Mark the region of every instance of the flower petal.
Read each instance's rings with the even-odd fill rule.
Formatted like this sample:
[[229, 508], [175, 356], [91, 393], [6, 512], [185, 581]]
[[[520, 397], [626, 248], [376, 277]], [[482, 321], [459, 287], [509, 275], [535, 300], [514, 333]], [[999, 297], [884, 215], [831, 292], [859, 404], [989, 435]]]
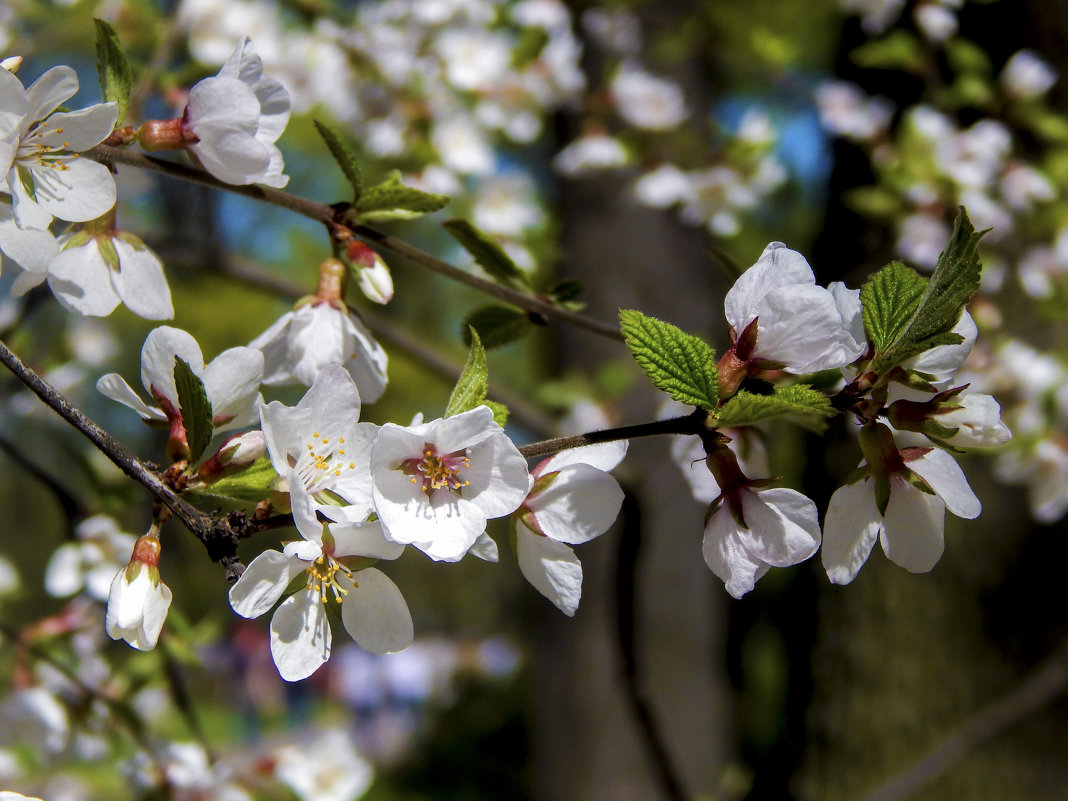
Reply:
[[738, 538], [755, 558], [772, 566], [779, 567], [794, 565], [811, 557], [819, 547], [821, 537], [816, 506], [812, 501], [800, 492], [784, 488], [774, 488], [755, 492], [743, 491], [742, 499], [744, 519], [748, 528], [739, 531]]
[[532, 532], [523, 525], [518, 525], [516, 537], [517, 559], [521, 572], [531, 585], [566, 615], [573, 616], [578, 608], [581, 596], [582, 570], [581, 564], [570, 547]]
[[980, 501], [971, 489], [963, 472], [956, 460], [948, 452], [938, 449], [933, 449], [919, 458], [905, 463], [907, 467], [926, 481], [949, 511], [961, 518], [972, 519], [980, 515], [982, 509]]
[[586, 464], [573, 463], [558, 471], [546, 489], [529, 497], [525, 505], [534, 513], [543, 534], [552, 539], [569, 544], [581, 544], [603, 534], [615, 521], [625, 496], [615, 479], [606, 472]]
[[768, 565], [752, 555], [738, 537], [741, 530], [724, 502], [719, 506], [706, 523], [702, 545], [702, 552], [707, 565], [717, 577], [724, 581], [727, 592], [734, 598], [740, 598], [753, 589], [757, 580], [768, 570]]
[[282, 678], [287, 681], [297, 681], [308, 677], [330, 658], [332, 636], [323, 604], [314, 590], [304, 589], [287, 598], [275, 612], [270, 627], [272, 656]]
[[41, 75], [26, 91], [28, 103], [25, 114], [25, 122], [30, 124], [43, 119], [78, 91], [79, 83], [75, 71], [67, 66], [55, 66]]
[[206, 392], [212, 407], [212, 413], [217, 418], [232, 418], [217, 426], [216, 431], [253, 425], [258, 417], [259, 387], [263, 372], [263, 356], [261, 352], [249, 347], [235, 347], [222, 352], [205, 367], [203, 377]]
[[841, 487], [832, 495], [824, 521], [822, 551], [822, 563], [831, 582], [837, 584], [848, 584], [853, 580], [870, 554], [883, 522], [875, 503], [872, 481], [868, 479], [858, 483]]
[[738, 335], [758, 314], [758, 305], [761, 299], [771, 291], [781, 287], [793, 287], [814, 286], [815, 278], [810, 266], [801, 254], [788, 248], [782, 242], [771, 242], [765, 249], [756, 263], [742, 274], [725, 296], [724, 305], [727, 320]]
[[559, 471], [570, 464], [585, 464], [604, 472], [608, 472], [615, 468], [625, 457], [628, 447], [628, 443], [625, 439], [616, 441], [601, 443], [566, 450], [554, 455], [537, 466], [531, 474], [538, 476], [554, 471]]
[[294, 577], [304, 570], [305, 565], [300, 561], [275, 550], [265, 550], [250, 562], [243, 573], [229, 590], [229, 601], [234, 611], [239, 615], [246, 618], [256, 618], [268, 612], [280, 598]]
[[401, 651], [410, 645], [414, 636], [413, 622], [407, 605], [399, 589], [385, 574], [373, 568], [367, 568], [356, 573], [351, 587], [341, 606], [342, 619], [346, 629], [360, 647], [372, 653], [381, 654]]
[[72, 158], [63, 160], [63, 169], [51, 166], [28, 166], [34, 182], [36, 201], [41, 210], [63, 220], [81, 222], [92, 220], [103, 215], [116, 204], [116, 188], [114, 178], [109, 169], [102, 164], [87, 158]]
[[61, 250], [49, 265], [48, 284], [57, 298], [65, 307], [89, 316], [107, 316], [117, 306], [120, 300], [112, 285], [112, 271], [103, 258], [95, 240], [90, 240], [86, 245]]
[[890, 560], [913, 573], [929, 572], [939, 560], [944, 550], [944, 505], [938, 498], [921, 491], [897, 478], [893, 484], [880, 538], [884, 552]]
[[175, 357], [181, 357], [189, 366], [194, 374], [203, 380], [204, 362], [201, 350], [195, 339], [187, 331], [167, 326], [161, 326], [150, 332], [146, 339], [141, 352], [141, 378], [144, 386], [151, 394], [153, 385], [161, 395], [169, 400], [177, 407], [177, 392], [174, 379]]
[[97, 390], [107, 397], [134, 410], [145, 420], [166, 421], [166, 416], [157, 408], [147, 406], [122, 377], [114, 372], [103, 376], [96, 383]]
[[169, 287], [163, 272], [162, 263], [156, 254], [137, 239], [138, 245], [130, 242], [128, 237], [114, 237], [112, 241], [119, 258], [119, 271], [111, 274], [111, 282], [123, 304], [135, 314], [145, 319], [154, 320], [170, 319], [174, 316]]
[[110, 135], [114, 128], [117, 117], [117, 104], [113, 102], [92, 105], [83, 109], [53, 114], [47, 119], [47, 126], [39, 126], [35, 142], [47, 147], [53, 147], [68, 151], [81, 152], [97, 145]]

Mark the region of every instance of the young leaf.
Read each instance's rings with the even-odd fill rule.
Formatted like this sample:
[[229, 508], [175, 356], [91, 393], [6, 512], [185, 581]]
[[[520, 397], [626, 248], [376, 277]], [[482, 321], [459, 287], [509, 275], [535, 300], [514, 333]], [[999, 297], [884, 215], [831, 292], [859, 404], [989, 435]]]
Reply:
[[494, 401], [485, 401], [484, 404], [492, 410], [494, 421], [504, 429], [508, 418], [509, 412], [508, 408], [502, 403]]
[[585, 290], [585, 284], [575, 279], [563, 279], [552, 286], [547, 294], [550, 301], [563, 308], [575, 311], [580, 311], [585, 307], [586, 303], [578, 298]]
[[770, 395], [759, 395], [741, 389], [715, 413], [717, 424], [721, 426], [739, 426], [778, 416], [794, 414], [833, 416], [834, 412], [827, 396], [807, 385], [799, 384], [786, 387], [779, 387]]
[[128, 108], [133, 79], [132, 69], [120, 44], [118, 36], [113, 27], [106, 20], [94, 19], [96, 31], [96, 47], [97, 67], [102, 96], [105, 102], [116, 102], [118, 114], [115, 126], [121, 125], [124, 121]]
[[356, 216], [361, 221], [370, 221], [394, 219], [410, 219], [439, 210], [449, 203], [450, 198], [443, 195], [428, 193], [406, 186], [402, 183], [399, 171], [393, 171], [385, 181], [364, 190], [360, 196]]
[[718, 377], [714, 350], [698, 337], [688, 334], [671, 324], [646, 316], [635, 310], [621, 310], [619, 314], [622, 334], [635, 359], [654, 385], [682, 403], [712, 410], [718, 402]]
[[327, 125], [319, 120], [313, 120], [316, 128], [328, 147], [333, 157], [345, 175], [352, 187], [354, 193], [352, 202], [355, 204], [359, 202], [362, 194], [362, 176], [355, 154], [342, 137]]
[[190, 451], [190, 462], [195, 464], [209, 443], [213, 434], [212, 409], [203, 383], [184, 360], [175, 355], [175, 365], [173, 373], [176, 387], [179, 405]]
[[473, 329], [471, 333], [472, 345], [462, 373], [450, 397], [444, 416], [450, 417], [483, 405], [487, 392], [488, 371], [485, 351], [477, 333]]
[[246, 503], [256, 503], [270, 496], [270, 484], [278, 477], [270, 460], [264, 457], [251, 464], [243, 470], [223, 477], [204, 487], [191, 486], [190, 491], [199, 494], [219, 498], [223, 498]]
[[464, 321], [462, 332], [465, 345], [470, 346], [472, 342], [470, 331], [474, 329], [478, 334], [483, 345], [487, 350], [509, 344], [525, 336], [533, 327], [527, 312], [514, 307], [501, 305], [490, 305], [472, 311]]
[[[959, 342], [961, 338], [950, 331], [959, 320], [968, 302], [979, 286], [981, 267], [977, 251], [979, 241], [985, 232], [976, 232], [963, 206], [957, 216], [949, 243], [940, 256], [934, 271], [908, 320], [898, 328], [891, 341], [877, 348], [873, 367], [878, 372], [884, 372], [912, 356], [939, 345]], [[868, 309], [865, 304], [865, 322], [868, 323]]]
[[500, 283], [509, 285], [522, 291], [530, 291], [531, 287], [524, 271], [519, 267], [496, 241], [469, 222], [461, 219], [451, 219], [441, 224], [474, 258], [476, 262], [492, 277]]
[[895, 342], [915, 311], [920, 299], [926, 290], [928, 280], [900, 262], [893, 262], [872, 275], [861, 289], [862, 310], [866, 333], [878, 353], [884, 352]]

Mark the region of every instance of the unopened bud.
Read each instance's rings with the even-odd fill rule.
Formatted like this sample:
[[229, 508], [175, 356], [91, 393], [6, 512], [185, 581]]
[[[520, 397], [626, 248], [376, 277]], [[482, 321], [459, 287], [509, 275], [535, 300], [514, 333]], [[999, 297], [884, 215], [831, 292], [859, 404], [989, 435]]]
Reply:
[[154, 151], [183, 149], [188, 145], [197, 142], [198, 138], [190, 131], [185, 128], [183, 118], [176, 118], [168, 120], [150, 120], [143, 123], [137, 133], [137, 141], [145, 150]]
[[385, 304], [390, 301], [394, 293], [394, 286], [389, 268], [379, 255], [375, 254], [375, 262], [373, 266], [359, 270], [358, 286], [364, 295], [374, 303]]
[[225, 476], [239, 471], [254, 463], [266, 454], [266, 441], [262, 431], [256, 430], [233, 436], [225, 441], [215, 454], [201, 465], [197, 473], [198, 478], [206, 483], [211, 483]]
[[108, 635], [113, 639], [122, 639], [136, 649], [146, 651], [155, 647], [172, 599], [171, 590], [161, 581], [158, 569], [160, 546], [157, 527], [154, 525], [147, 534], [137, 539], [130, 561], [113, 579], [109, 594], [105, 624]]
[[16, 75], [24, 59], [20, 56], [12, 56], [0, 60], [0, 67], [15, 75]]
[[349, 270], [339, 259], [327, 259], [320, 264], [318, 284], [315, 297], [318, 302], [330, 302], [334, 303], [343, 301], [348, 280]]

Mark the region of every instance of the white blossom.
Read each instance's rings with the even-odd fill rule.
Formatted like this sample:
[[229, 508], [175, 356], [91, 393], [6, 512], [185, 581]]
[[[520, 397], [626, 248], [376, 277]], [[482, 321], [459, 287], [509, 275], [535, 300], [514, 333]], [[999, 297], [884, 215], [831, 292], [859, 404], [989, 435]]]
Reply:
[[114, 576], [108, 597], [105, 628], [111, 639], [124, 639], [131, 647], [144, 651], [155, 648], [172, 600], [171, 590], [160, 578], [158, 567], [159, 548], [158, 531], [154, 536], [151, 532], [138, 540], [134, 547], [130, 562]]
[[627, 442], [619, 441], [568, 450], [542, 461], [530, 472], [534, 480], [533, 488], [517, 514], [516, 540], [517, 558], [522, 573], [537, 590], [568, 616], [575, 614], [581, 595], [582, 568], [570, 546], [587, 542], [603, 534], [615, 520], [623, 500], [622, 490], [609, 472], [619, 464], [627, 451]]
[[1011, 96], [1021, 99], [1026, 99], [1039, 96], [1048, 91], [1056, 81], [1058, 76], [1050, 66], [1033, 51], [1025, 49], [1017, 52], [1007, 61], [999, 77], [1002, 84]]
[[892, 103], [884, 97], [869, 97], [855, 84], [839, 81], [822, 83], [816, 90], [816, 98], [822, 123], [828, 130], [837, 135], [860, 141], [867, 141], [877, 138], [886, 132], [894, 110]]
[[301, 801], [354, 801], [362, 796], [372, 783], [374, 776], [374, 769], [358, 752], [352, 739], [342, 728], [332, 728], [321, 732], [312, 739], [303, 739], [275, 748], [272, 753], [275, 776], [295, 793]]
[[284, 130], [290, 116], [290, 96], [280, 83], [263, 72], [262, 62], [247, 37], [235, 50], [216, 76], [202, 80], [191, 88], [182, 126], [194, 139], [186, 145], [208, 172], [226, 183], [241, 185], [255, 183], [281, 188], [288, 183], [282, 155], [275, 143]]
[[827, 289], [816, 286], [813, 273], [803, 255], [776, 241], [766, 247], [758, 261], [741, 276], [727, 294], [724, 303], [727, 320], [738, 338], [755, 320], [757, 327], [755, 350], [743, 358], [765, 360], [780, 364], [789, 372], [800, 374], [844, 366], [861, 356], [866, 350], [859, 291], [847, 289], [838, 282]]
[[949, 428], [957, 428], [956, 434], [946, 440], [948, 444], [957, 447], [990, 447], [1004, 444], [1012, 438], [1012, 433], [1002, 420], [1000, 406], [993, 397], [984, 393], [966, 391], [949, 402], [959, 405], [959, 409], [943, 414], [939, 414], [933, 419], [940, 425]]
[[372, 498], [387, 537], [395, 542], [414, 545], [435, 560], [456, 561], [463, 557], [485, 530], [487, 519], [510, 515], [524, 501], [532, 484], [524, 458], [498, 425], [489, 407], [481, 406], [467, 412], [406, 427], [388, 423], [382, 427], [371, 451]]
[[631, 157], [623, 144], [616, 138], [601, 132], [590, 132], [573, 141], [561, 150], [553, 159], [553, 168], [561, 174], [571, 177], [587, 175], [601, 170], [619, 168], [627, 165]]
[[300, 383], [308, 387], [328, 364], [340, 364], [350, 372], [364, 402], [371, 403], [381, 397], [387, 383], [388, 357], [359, 318], [341, 302], [312, 300], [285, 314], [250, 343], [250, 347], [262, 351], [265, 364], [263, 383], [273, 385]]
[[675, 127], [684, 121], [689, 115], [681, 88], [673, 82], [655, 76], [628, 62], [623, 65], [610, 84], [609, 90], [619, 113], [626, 121], [635, 127], [650, 130], [663, 130]]
[[44, 585], [47, 592], [56, 597], [70, 596], [83, 590], [94, 599], [102, 602], [107, 601], [113, 579], [118, 569], [126, 564], [137, 538], [120, 530], [115, 520], [107, 515], [95, 515], [79, 523], [75, 529], [76, 542], [69, 542], [62, 545], [54, 552], [45, 570]]
[[[945, 509], [960, 517], [972, 520], [981, 513], [981, 504], [970, 488], [961, 469], [951, 455], [940, 449], [919, 449], [921, 456], [905, 459], [904, 473], [891, 473], [889, 502], [884, 513], [880, 513], [875, 496], [875, 479], [870, 475], [855, 483], [841, 487], [832, 496], [824, 522], [822, 555], [823, 565], [832, 583], [847, 584], [853, 580], [868, 557], [877, 538], [889, 560], [914, 573], [928, 572], [942, 556]], [[918, 478], [932, 492], [922, 491], [910, 482]]]
[[116, 103], [104, 103], [76, 111], [54, 112], [58, 107], [78, 91], [78, 79], [71, 67], [57, 66], [47, 71], [27, 89], [8, 70], [0, 70], [0, 170], [6, 176], [0, 190], [10, 194], [14, 218], [21, 228], [45, 230], [55, 217], [74, 222], [87, 221], [103, 215], [115, 204], [116, 194], [114, 179], [107, 167], [93, 160], [79, 157], [79, 153], [97, 145], [112, 132], [117, 116]]
[[959, 26], [956, 14], [951, 10], [939, 4], [926, 3], [915, 8], [913, 16], [917, 26], [928, 40], [936, 44], [944, 42], [957, 33]]

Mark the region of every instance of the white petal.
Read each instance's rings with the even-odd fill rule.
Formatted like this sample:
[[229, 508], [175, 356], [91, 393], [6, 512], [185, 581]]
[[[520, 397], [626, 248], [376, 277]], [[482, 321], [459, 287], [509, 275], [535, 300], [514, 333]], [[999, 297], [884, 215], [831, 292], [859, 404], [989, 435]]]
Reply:
[[154, 320], [169, 319], [174, 316], [170, 290], [163, 272], [162, 263], [156, 254], [141, 242], [139, 247], [122, 238], [117, 237], [112, 240], [119, 258], [119, 271], [111, 275], [112, 284], [123, 303], [135, 314], [145, 319]]
[[19, 79], [5, 69], [0, 76], [0, 174], [5, 174], [11, 166], [22, 130], [23, 120], [29, 104], [26, 91]]
[[36, 200], [42, 210], [60, 219], [75, 222], [89, 221], [101, 216], [115, 206], [116, 190], [114, 179], [109, 169], [102, 164], [87, 158], [72, 158], [63, 162], [65, 169], [46, 166], [29, 166], [34, 181]]
[[970, 314], [965, 310], [957, 324], [953, 327], [952, 332], [962, 336], [965, 341], [956, 345], [945, 345], [934, 348], [904, 362], [904, 367], [933, 375], [937, 378], [946, 377], [961, 367], [973, 348], [978, 333], [976, 324]]
[[949, 453], [936, 448], [917, 459], [906, 462], [906, 466], [926, 481], [949, 511], [961, 518], [973, 519], [981, 513], [981, 504], [970, 487], [964, 474], [956, 460]]
[[59, 246], [52, 234], [46, 230], [23, 229], [18, 227], [11, 208], [0, 202], [0, 248], [6, 256], [14, 261], [24, 270], [39, 274], [42, 281], [50, 263], [59, 251]]
[[192, 336], [183, 330], [167, 326], [161, 326], [151, 331], [146, 339], [141, 352], [141, 378], [144, 386], [151, 394], [153, 386], [164, 397], [171, 401], [177, 409], [177, 392], [174, 380], [175, 356], [181, 357], [189, 366], [194, 374], [203, 380], [204, 362], [200, 347]]
[[605, 472], [613, 470], [624, 459], [629, 443], [625, 440], [612, 441], [566, 450], [554, 455], [541, 464], [532, 472], [536, 476], [554, 471], [558, 471], [571, 464], [585, 464]]
[[521, 572], [531, 585], [568, 616], [573, 616], [579, 604], [581, 596], [582, 570], [581, 564], [569, 546], [533, 533], [523, 525], [518, 525], [516, 539], [517, 559]]
[[151, 420], [166, 421], [166, 416], [157, 408], [147, 406], [122, 377], [114, 373], [103, 375], [96, 383], [97, 390], [107, 397], [134, 410], [145, 420]]
[[[47, 565], [44, 580], [45, 591], [54, 597], [68, 597], [80, 591], [84, 585], [84, 577], [82, 573], [81, 544], [68, 543], [61, 546], [54, 552]], [[112, 568], [109, 577], [111, 581], [115, 570]]]
[[45, 118], [60, 105], [74, 95], [78, 90], [79, 84], [75, 71], [67, 66], [56, 66], [43, 73], [27, 90], [28, 105], [26, 111], [26, 122], [32, 123]]
[[495, 563], [499, 561], [499, 553], [497, 545], [495, 541], [484, 532], [476, 540], [473, 546], [469, 549], [469, 553], [476, 557], [488, 562]]
[[213, 415], [217, 418], [231, 418], [218, 426], [217, 430], [246, 426], [254, 423], [258, 415], [259, 387], [263, 372], [263, 356], [260, 351], [247, 347], [235, 347], [221, 353], [204, 368], [203, 379], [206, 392], [212, 407]]
[[230, 589], [229, 600], [234, 611], [239, 615], [246, 618], [256, 618], [268, 612], [280, 598], [294, 577], [304, 570], [305, 566], [300, 560], [291, 558], [278, 551], [266, 550], [253, 559], [242, 574]]
[[[335, 557], [358, 556], [389, 560], [398, 558], [404, 550], [404, 546], [386, 539], [379, 522], [367, 522], [359, 524], [347, 524], [342, 522], [332, 524], [329, 529], [334, 539], [334, 553]], [[327, 517], [331, 517], [331, 512], [339, 507], [322, 506], [321, 510]]]
[[294, 312], [290, 311], [285, 314], [274, 323], [263, 333], [250, 342], [249, 346], [260, 350], [264, 353], [265, 371], [262, 383], [269, 385], [278, 385], [290, 383], [295, 380], [288, 357], [288, 333], [289, 327], [294, 317]]
[[740, 598], [754, 588], [756, 582], [768, 569], [768, 565], [752, 555], [741, 542], [738, 536], [741, 530], [733, 518], [725, 502], [710, 516], [706, 524], [702, 544], [702, 552], [707, 565], [717, 577], [724, 581], [727, 592], [735, 598]]
[[343, 353], [343, 363], [352, 375], [365, 402], [372, 403], [380, 398], [388, 382], [388, 357], [384, 350], [360, 321], [351, 314], [345, 318], [345, 329], [349, 336], [345, 340], [344, 345], [347, 352]]
[[920, 491], [896, 477], [892, 482], [892, 490], [881, 534], [881, 543], [886, 556], [897, 564], [914, 573], [926, 572], [932, 569], [943, 553], [944, 506], [939, 499]]
[[822, 563], [831, 582], [837, 584], [847, 584], [851, 582], [869, 556], [882, 525], [882, 520], [875, 503], [873, 485], [870, 479], [858, 483], [844, 486], [835, 491], [831, 498], [824, 522], [822, 550]]
[[726, 318], [737, 334], [741, 334], [743, 329], [758, 315], [757, 305], [768, 292], [780, 287], [814, 285], [815, 279], [810, 266], [801, 254], [787, 248], [782, 242], [772, 242], [765, 249], [756, 263], [742, 274], [726, 295], [724, 303]]
[[47, 127], [38, 127], [40, 135], [35, 141], [45, 146], [58, 148], [68, 151], [81, 152], [95, 146], [109, 136], [114, 128], [117, 117], [117, 104], [113, 102], [94, 105], [78, 110], [53, 114], [47, 119]]
[[53, 292], [64, 306], [85, 315], [96, 316], [106, 316], [117, 306], [120, 300], [112, 285], [112, 271], [103, 258], [95, 241], [91, 240], [86, 245], [64, 249], [53, 260], [49, 267], [48, 283]]
[[615, 479], [609, 474], [587, 464], [576, 463], [564, 466], [544, 490], [533, 495], [527, 501], [527, 507], [534, 513], [542, 532], [548, 537], [564, 543], [577, 544], [586, 542], [604, 533], [615, 521], [625, 496]]
[[346, 360], [345, 337], [345, 314], [325, 302], [304, 307], [295, 313], [287, 333], [287, 358], [291, 363], [291, 369], [301, 384], [311, 386], [324, 368], [332, 364], [340, 365]]
[[314, 590], [306, 589], [297, 592], [282, 603], [273, 616], [270, 628], [272, 656], [282, 678], [287, 681], [297, 681], [308, 677], [330, 658], [332, 636], [323, 604]]
[[758, 303], [759, 329], [755, 353], [760, 358], [783, 363], [789, 371], [798, 374], [844, 366], [853, 361], [864, 352], [865, 344], [856, 342], [851, 332], [844, 326], [835, 299], [828, 290], [814, 286], [794, 286], [770, 292]]
[[[533, 484], [527, 468], [526, 460], [511, 441], [496, 424], [492, 423], [493, 429], [490, 435], [467, 448], [470, 466], [464, 472], [463, 478], [471, 483], [461, 491], [462, 497], [479, 507], [487, 519], [505, 516], [516, 510], [525, 499]], [[449, 453], [452, 449], [443, 446], [440, 451]]]
[[809, 498], [796, 491], [783, 488], [774, 488], [755, 492], [744, 491], [742, 496], [743, 514], [748, 528], [739, 532], [738, 537], [754, 558], [771, 566], [782, 567], [793, 565], [810, 558], [819, 547], [821, 537], [816, 506]]
[[356, 573], [352, 587], [342, 603], [341, 614], [346, 629], [360, 647], [372, 653], [381, 654], [401, 651], [411, 644], [414, 634], [413, 622], [407, 605], [399, 589], [386, 575], [373, 568], [367, 568]]

